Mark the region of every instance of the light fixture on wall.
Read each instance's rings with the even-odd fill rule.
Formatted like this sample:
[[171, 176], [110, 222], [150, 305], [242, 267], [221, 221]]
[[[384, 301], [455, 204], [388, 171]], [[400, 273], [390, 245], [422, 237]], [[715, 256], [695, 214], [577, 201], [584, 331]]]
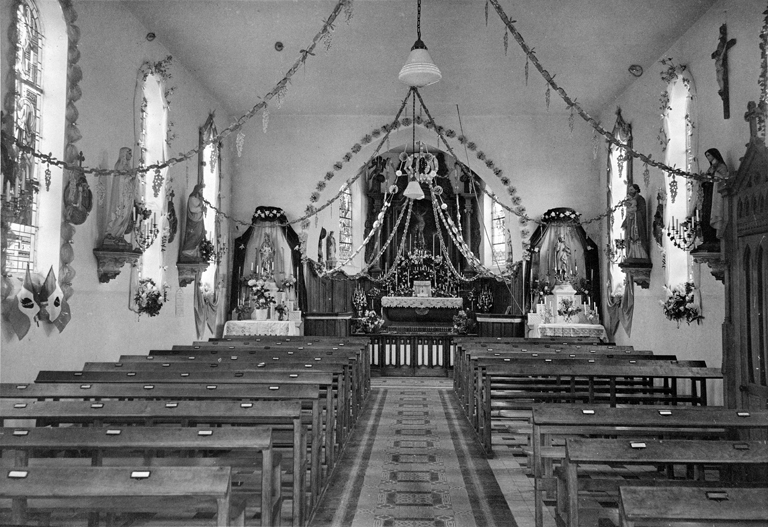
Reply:
[[421, 0], [418, 0], [417, 7], [417, 39], [413, 46], [406, 62], [400, 72], [398, 77], [400, 81], [409, 86], [414, 87], [421, 87], [430, 85], [439, 81], [442, 77], [441, 72], [433, 62], [424, 43], [421, 39], [420, 25], [421, 11]]

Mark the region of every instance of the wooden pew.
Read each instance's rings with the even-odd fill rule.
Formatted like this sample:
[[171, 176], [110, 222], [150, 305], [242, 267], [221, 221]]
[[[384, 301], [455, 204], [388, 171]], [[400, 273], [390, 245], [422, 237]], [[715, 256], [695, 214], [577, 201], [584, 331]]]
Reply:
[[[218, 461], [215, 465], [210, 464], [206, 466], [233, 466], [232, 476], [234, 483], [238, 483], [238, 477], [234, 472], [251, 471], [255, 468], [260, 477], [260, 485], [255, 489], [260, 500], [261, 525], [268, 526], [279, 523], [282, 500], [280, 456], [272, 452], [272, 429], [268, 427], [235, 427], [202, 429], [167, 427], [121, 427], [99, 428], [64, 427], [59, 428], [39, 427], [27, 428], [18, 427], [14, 428], [0, 428], [0, 449], [16, 451], [16, 467], [30, 466], [30, 461], [39, 461], [34, 466], [47, 466], [56, 467], [61, 458], [30, 459], [30, 457], [57, 451], [85, 450], [94, 452], [92, 460], [95, 466], [138, 466], [142, 465], [165, 466], [174, 461], [185, 461], [188, 466], [196, 466], [199, 461]], [[179, 451], [194, 453], [214, 451], [244, 455], [244, 461], [233, 465], [239, 460], [230, 455], [219, 458], [148, 458], [124, 457], [105, 459], [105, 455], [133, 453], [138, 449], [157, 451], [168, 453]]]
[[726, 488], [722, 489], [678, 487], [669, 488], [643, 487], [621, 487], [620, 492], [619, 505], [620, 527], [672, 527], [676, 525], [687, 526], [710, 526], [719, 525], [732, 527], [739, 526], [765, 526], [768, 522], [768, 488]]
[[661, 437], [699, 437], [706, 436], [722, 438], [739, 430], [757, 429], [768, 430], [768, 410], [756, 411], [740, 411], [718, 407], [650, 406], [612, 407], [588, 405], [567, 405], [550, 404], [534, 407], [531, 418], [532, 430], [535, 512], [535, 526], [543, 526], [543, 492], [555, 491], [556, 481], [545, 473], [544, 460], [562, 460], [565, 456], [564, 449], [550, 447], [553, 437], [598, 435], [602, 436]]
[[[483, 365], [477, 368], [476, 401], [478, 416], [478, 430], [484, 447], [488, 453], [492, 453], [491, 434], [491, 417], [494, 382], [521, 379], [525, 382], [529, 378], [554, 378], [557, 384], [545, 383], [542, 387], [535, 385], [517, 384], [517, 391], [508, 393], [506, 397], [522, 399], [545, 399], [547, 390], [557, 390], [554, 396], [555, 402], [585, 402], [591, 404], [598, 402], [606, 402], [612, 406], [619, 404], [679, 404], [706, 405], [707, 399], [706, 380], [723, 378], [720, 369], [664, 363], [646, 362], [635, 364], [617, 365], [566, 361], [565, 365], [542, 361], [520, 361], [503, 364]], [[677, 386], [683, 382], [690, 383], [690, 395], [680, 395]], [[657, 387], [658, 382], [662, 382], [663, 386]]]
[[[309, 406], [312, 423], [325, 422], [318, 427], [323, 439], [315, 440], [315, 433], [309, 434], [311, 457], [311, 485], [320, 488], [324, 488], [335, 465], [337, 453], [334, 443], [334, 413], [332, 408], [322, 412], [320, 389], [318, 384], [292, 384], [288, 383], [258, 384], [158, 384], [104, 383], [82, 384], [68, 382], [59, 384], [55, 383], [23, 384], [0, 383], [0, 399], [34, 398], [38, 400], [56, 400], [65, 399], [88, 400], [242, 400], [267, 400], [302, 401], [303, 407]], [[326, 468], [325, 478], [320, 466], [321, 449]]]
[[[290, 438], [285, 439], [292, 452], [293, 472], [292, 499], [293, 503], [293, 525], [302, 526], [308, 518], [305, 497], [307, 464], [306, 459], [307, 441], [302, 418], [301, 402], [295, 401], [260, 401], [246, 402], [222, 401], [37, 401], [20, 402], [8, 399], [0, 401], [0, 419], [27, 420], [32, 419], [50, 424], [85, 424], [93, 426], [132, 424], [151, 426], [158, 424], [174, 424], [183, 426], [206, 425], [230, 425], [269, 426], [276, 430], [290, 431]], [[320, 490], [310, 486], [308, 496], [310, 512]], [[281, 434], [275, 434], [272, 443], [279, 447], [283, 440]]]
[[15, 469], [5, 469], [0, 485], [0, 498], [13, 498], [13, 524], [26, 525], [27, 508], [62, 509], [75, 509], [113, 513], [118, 512], [158, 512], [167, 510], [170, 504], [192, 510], [205, 507], [208, 500], [215, 502], [217, 509], [217, 526], [244, 525], [245, 503], [241, 500], [233, 500], [230, 487], [231, 467], [157, 467], [150, 470], [140, 467], [31, 467]]
[[[567, 513], [567, 527], [578, 527], [578, 515], [579, 503], [578, 498], [579, 484], [577, 468], [579, 464], [597, 464], [648, 465], [669, 464], [702, 465], [726, 467], [730, 465], [768, 465], [768, 445], [763, 441], [737, 442], [697, 440], [666, 440], [646, 439], [633, 441], [628, 439], [567, 439], [563, 469], [558, 475], [557, 495], [558, 499], [558, 509]], [[619, 486], [630, 485], [646, 485], [650, 482], [639, 480], [597, 480], [588, 477], [583, 483], [588, 484], [589, 490], [603, 490], [618, 491]], [[653, 482], [654, 485], [677, 485], [702, 486], [702, 481], [662, 480]], [[721, 480], [712, 484], [721, 486], [727, 483]]]
[[338, 424], [330, 420], [326, 421], [326, 426], [335, 427], [340, 448], [346, 439], [357, 416], [356, 403], [350, 400], [350, 391], [347, 387], [356, 382], [346, 358], [339, 359], [324, 357], [315, 357], [320, 360], [289, 357], [275, 357], [264, 355], [241, 361], [225, 362], [207, 362], [211, 359], [199, 359], [191, 356], [191, 360], [165, 361], [161, 362], [143, 360], [112, 363], [106, 362], [86, 362], [83, 368], [83, 372], [110, 372], [117, 371], [141, 375], [159, 371], [169, 375], [182, 373], [225, 372], [243, 372], [247, 373], [262, 372], [290, 372], [298, 370], [329, 373], [334, 376], [330, 385], [323, 385], [322, 389], [326, 392], [326, 402], [332, 406], [334, 401], [332, 395], [335, 390], [338, 396], [338, 403], [335, 411], [327, 409], [327, 417], [335, 416], [340, 420]]
[[[336, 423], [331, 429], [326, 431], [326, 443], [339, 450], [344, 443], [346, 437], [342, 428], [340, 419], [335, 419], [334, 401], [334, 376], [329, 373], [320, 372], [298, 371], [287, 373], [283, 371], [235, 372], [212, 371], [208, 372], [181, 372], [177, 375], [162, 371], [146, 372], [129, 371], [97, 372], [42, 370], [38, 373], [35, 383], [79, 383], [84, 386], [100, 383], [142, 383], [148, 386], [155, 386], [161, 384], [202, 384], [219, 387], [226, 384], [257, 384], [278, 385], [282, 383], [299, 384], [316, 384], [325, 388], [327, 410], [334, 413], [326, 418], [327, 422]], [[339, 402], [344, 403], [343, 397]], [[345, 409], [345, 415], [349, 411]]]

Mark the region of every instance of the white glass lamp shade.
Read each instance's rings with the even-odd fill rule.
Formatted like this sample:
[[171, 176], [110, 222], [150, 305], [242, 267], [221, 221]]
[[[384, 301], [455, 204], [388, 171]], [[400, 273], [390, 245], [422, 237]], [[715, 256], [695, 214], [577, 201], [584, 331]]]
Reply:
[[425, 195], [418, 181], [411, 179], [408, 184], [404, 192], [404, 196], [411, 199], [417, 200], [424, 199]]
[[435, 83], [441, 80], [442, 76], [440, 71], [432, 61], [427, 49], [421, 40], [417, 40], [399, 74], [399, 80], [405, 84], [412, 87], [424, 87]]

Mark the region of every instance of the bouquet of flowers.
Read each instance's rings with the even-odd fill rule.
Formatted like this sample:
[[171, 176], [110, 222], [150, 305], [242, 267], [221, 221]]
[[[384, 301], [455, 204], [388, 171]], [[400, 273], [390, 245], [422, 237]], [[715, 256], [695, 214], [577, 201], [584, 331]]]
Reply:
[[558, 315], [563, 316], [568, 322], [574, 316], [581, 312], [581, 308], [577, 306], [571, 298], [563, 298], [560, 302], [558, 310]]
[[147, 278], [139, 280], [139, 285], [134, 296], [134, 300], [137, 306], [139, 316], [145, 314], [151, 317], [158, 315], [162, 306], [167, 300], [168, 285], [165, 285], [161, 290], [151, 278]]
[[281, 303], [275, 306], [275, 310], [278, 314], [279, 320], [284, 320], [284, 318], [288, 310], [287, 306], [285, 304]]
[[665, 286], [667, 297], [666, 301], [660, 301], [665, 315], [668, 319], [676, 321], [678, 329], [682, 320], [686, 321], [689, 325], [694, 321], [699, 325], [704, 318], [700, 312], [695, 300], [695, 295], [696, 287], [691, 281], [671, 287]]
[[362, 287], [358, 284], [356, 288], [353, 293], [352, 300], [353, 307], [355, 308], [356, 312], [362, 316], [367, 305], [367, 297], [365, 292]]
[[281, 283], [281, 287], [284, 289], [289, 290], [295, 285], [297, 281], [296, 278], [291, 275], [289, 275], [289, 276], [283, 279]]
[[200, 257], [203, 261], [213, 263], [218, 263], [219, 257], [214, 245], [209, 239], [203, 238], [199, 244], [199, 251]]
[[461, 335], [465, 335], [473, 331], [475, 327], [475, 321], [471, 318], [470, 318], [465, 310], [459, 310], [458, 314], [453, 317], [453, 332]]
[[248, 281], [248, 285], [251, 289], [251, 296], [255, 309], [267, 309], [271, 303], [275, 302], [274, 298], [269, 293], [266, 287], [266, 282], [261, 279], [253, 279], [253, 278]]
[[363, 332], [368, 333], [374, 333], [378, 331], [384, 324], [384, 319], [377, 315], [375, 311], [371, 310], [367, 310], [362, 317], [358, 318], [358, 326]]

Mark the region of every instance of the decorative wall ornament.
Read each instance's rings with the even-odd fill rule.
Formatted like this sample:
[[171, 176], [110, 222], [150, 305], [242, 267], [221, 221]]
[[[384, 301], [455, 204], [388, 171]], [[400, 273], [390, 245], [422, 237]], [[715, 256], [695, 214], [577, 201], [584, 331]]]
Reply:
[[23, 339], [27, 334], [33, 321], [39, 326], [40, 321], [51, 322], [61, 332], [68, 323], [71, 317], [69, 306], [60, 287], [57, 283], [53, 267], [51, 267], [46, 277], [38, 273], [31, 273], [28, 268], [21, 287], [17, 293], [11, 297], [4, 300], [4, 307], [3, 312], [7, 314], [7, 319], [19, 339]]
[[139, 249], [130, 250], [111, 250], [105, 247], [93, 249], [94, 256], [97, 258], [97, 273], [100, 283], [107, 283], [119, 275], [123, 266], [127, 263], [131, 266], [135, 265], [143, 253]]

